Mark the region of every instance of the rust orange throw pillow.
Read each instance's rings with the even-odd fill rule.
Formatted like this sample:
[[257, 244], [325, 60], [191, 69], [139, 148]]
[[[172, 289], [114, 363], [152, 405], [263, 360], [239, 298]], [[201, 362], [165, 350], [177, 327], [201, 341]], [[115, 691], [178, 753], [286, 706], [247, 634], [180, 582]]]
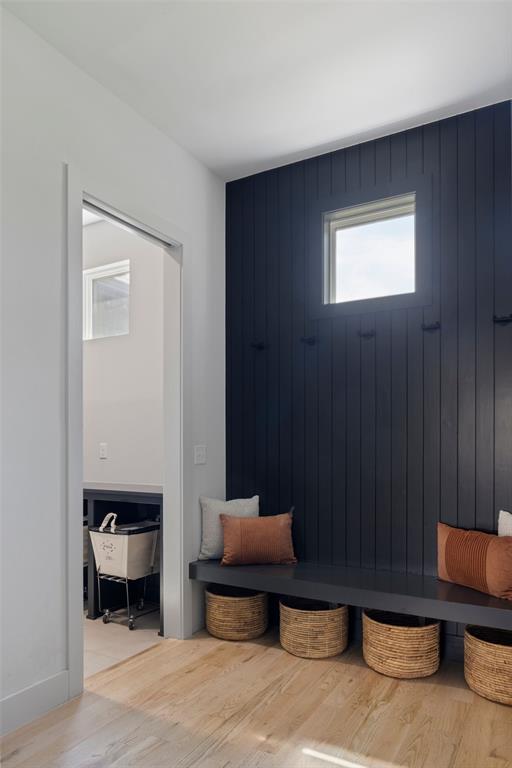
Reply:
[[291, 533], [292, 521], [292, 512], [283, 514], [250, 518], [235, 517], [221, 514], [220, 518], [224, 535], [224, 555], [220, 565], [269, 564], [295, 564], [297, 560], [294, 553]]
[[512, 537], [502, 537], [471, 530], [465, 530], [438, 523], [438, 577], [442, 580], [459, 584], [502, 598], [512, 600]]

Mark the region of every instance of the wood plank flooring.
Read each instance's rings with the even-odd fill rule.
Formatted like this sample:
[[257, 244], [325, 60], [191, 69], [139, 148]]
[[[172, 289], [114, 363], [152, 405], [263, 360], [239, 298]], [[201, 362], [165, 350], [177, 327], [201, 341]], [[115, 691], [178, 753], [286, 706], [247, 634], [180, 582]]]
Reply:
[[311, 661], [295, 658], [281, 649], [274, 633], [249, 643], [226, 643], [201, 633], [187, 641], [169, 640], [88, 679], [84, 695], [3, 739], [2, 747], [3, 765], [7, 768], [234, 768], [328, 768], [333, 765], [348, 768], [512, 768], [512, 709], [481, 699], [466, 688], [461, 664], [445, 664], [435, 677], [418, 681], [398, 681], [376, 674], [365, 666], [357, 646], [336, 659]]

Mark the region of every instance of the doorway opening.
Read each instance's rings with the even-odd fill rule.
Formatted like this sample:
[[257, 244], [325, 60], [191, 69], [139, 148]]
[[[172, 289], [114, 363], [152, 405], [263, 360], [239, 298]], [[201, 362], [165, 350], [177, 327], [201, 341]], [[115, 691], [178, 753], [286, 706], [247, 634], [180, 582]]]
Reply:
[[160, 642], [165, 635], [164, 536], [167, 502], [180, 497], [179, 473], [169, 468], [179, 460], [181, 433], [181, 263], [179, 246], [154, 235], [142, 226], [84, 199], [82, 220], [83, 376], [83, 521], [84, 673], [85, 678]]

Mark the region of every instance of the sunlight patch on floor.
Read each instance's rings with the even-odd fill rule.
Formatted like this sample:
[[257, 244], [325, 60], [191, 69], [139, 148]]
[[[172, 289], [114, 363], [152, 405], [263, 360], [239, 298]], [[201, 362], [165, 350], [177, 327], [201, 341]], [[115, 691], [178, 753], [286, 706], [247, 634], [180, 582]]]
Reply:
[[372, 768], [402, 768], [395, 764], [384, 761], [375, 762], [375, 758], [371, 758], [367, 759], [359, 756], [357, 761], [348, 759], [305, 747], [301, 752], [306, 756], [315, 758], [323, 762], [343, 768], [369, 768], [370, 764]]

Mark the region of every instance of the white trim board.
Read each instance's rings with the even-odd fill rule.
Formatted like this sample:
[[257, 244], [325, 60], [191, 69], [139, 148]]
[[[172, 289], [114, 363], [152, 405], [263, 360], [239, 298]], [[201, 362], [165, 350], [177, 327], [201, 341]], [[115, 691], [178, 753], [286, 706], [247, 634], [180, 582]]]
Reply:
[[66, 266], [66, 292], [64, 325], [65, 367], [66, 434], [65, 439], [66, 494], [67, 510], [66, 526], [67, 530], [67, 637], [68, 699], [78, 695], [83, 691], [83, 540], [82, 522], [83, 498], [83, 451], [82, 332], [82, 193], [79, 175], [73, 167], [66, 165], [66, 195], [64, 217], [66, 232], [66, 257], [63, 261]]
[[69, 694], [69, 676], [68, 671], [63, 671], [57, 674], [2, 699], [0, 703], [1, 707], [0, 715], [1, 731], [2, 736], [34, 720], [48, 711], [61, 705], [71, 698]]

